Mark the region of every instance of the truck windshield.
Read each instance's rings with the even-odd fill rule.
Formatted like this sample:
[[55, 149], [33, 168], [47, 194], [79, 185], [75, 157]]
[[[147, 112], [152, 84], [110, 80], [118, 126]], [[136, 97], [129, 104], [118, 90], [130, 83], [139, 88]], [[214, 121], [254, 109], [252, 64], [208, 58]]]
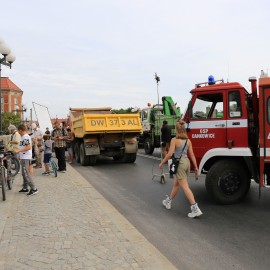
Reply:
[[141, 114], [141, 118], [142, 120], [146, 120], [148, 117], [148, 109], [144, 110], [142, 110]]
[[223, 97], [221, 93], [216, 93], [218, 94], [210, 94], [198, 95], [196, 99], [195, 103], [193, 107], [193, 119], [196, 118], [202, 119], [217, 118], [223, 118]]

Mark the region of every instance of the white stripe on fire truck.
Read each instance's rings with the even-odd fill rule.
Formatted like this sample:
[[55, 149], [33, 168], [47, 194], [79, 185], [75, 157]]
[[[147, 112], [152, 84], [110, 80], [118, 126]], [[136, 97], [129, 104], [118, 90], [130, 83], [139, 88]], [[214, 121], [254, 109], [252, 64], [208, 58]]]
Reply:
[[239, 128], [248, 127], [248, 123], [247, 119], [236, 119], [234, 120], [225, 120], [199, 121], [194, 121], [190, 122], [189, 127], [190, 128], [216, 128], [214, 129], [221, 128], [226, 128], [226, 126], [229, 128]]
[[270, 157], [270, 148], [260, 148], [260, 156], [262, 157], [267, 156], [265, 157]]

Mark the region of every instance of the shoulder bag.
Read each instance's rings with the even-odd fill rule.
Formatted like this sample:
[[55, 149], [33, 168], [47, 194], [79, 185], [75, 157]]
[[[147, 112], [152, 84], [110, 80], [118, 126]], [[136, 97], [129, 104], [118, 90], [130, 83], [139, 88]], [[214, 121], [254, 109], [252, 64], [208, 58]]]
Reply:
[[176, 174], [181, 158], [184, 150], [186, 146], [187, 142], [188, 139], [187, 139], [184, 146], [181, 154], [179, 158], [172, 157], [172, 163], [171, 163], [169, 168], [169, 172], [171, 175]]

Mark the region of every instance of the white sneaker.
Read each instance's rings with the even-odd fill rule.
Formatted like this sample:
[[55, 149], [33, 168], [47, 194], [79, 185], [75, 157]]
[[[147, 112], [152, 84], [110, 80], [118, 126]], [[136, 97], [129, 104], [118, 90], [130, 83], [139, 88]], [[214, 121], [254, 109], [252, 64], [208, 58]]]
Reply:
[[201, 216], [203, 214], [201, 210], [199, 208], [197, 204], [196, 202], [196, 204], [191, 206], [191, 213], [188, 213], [188, 217], [191, 218], [195, 218]]
[[171, 210], [171, 204], [172, 200], [170, 199], [168, 195], [166, 195], [166, 199], [162, 201], [162, 203], [165, 208], [169, 210], [170, 208]]

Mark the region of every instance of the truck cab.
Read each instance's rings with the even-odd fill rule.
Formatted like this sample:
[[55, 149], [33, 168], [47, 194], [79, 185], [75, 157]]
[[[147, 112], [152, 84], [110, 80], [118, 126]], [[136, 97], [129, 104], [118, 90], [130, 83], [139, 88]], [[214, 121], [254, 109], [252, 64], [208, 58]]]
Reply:
[[193, 148], [199, 168], [199, 173], [206, 174], [206, 178], [205, 182], [206, 188], [212, 198], [217, 202], [223, 204], [229, 204], [237, 202], [244, 198], [250, 187], [250, 183], [252, 178], [258, 183], [260, 176], [264, 174], [263, 169], [259, 167], [260, 162], [259, 157], [259, 120], [258, 96], [255, 79], [251, 77], [252, 89], [252, 93], [249, 93], [241, 84], [236, 82], [224, 83], [223, 80], [206, 82], [195, 85], [195, 88], [190, 91], [192, 97], [184, 117], [187, 125], [188, 136], [192, 142]]
[[212, 155], [218, 154], [217, 151], [227, 152], [231, 153], [234, 151], [242, 151], [249, 146], [248, 137], [248, 110], [246, 105], [248, 93], [239, 83], [219, 83], [221, 84], [209, 85], [202, 87], [199, 85], [191, 91], [192, 97], [192, 113], [189, 118], [189, 136], [192, 140], [193, 148], [200, 163], [207, 153], [208, 158]]
[[141, 110], [140, 114], [142, 127], [143, 131], [139, 138], [139, 144], [143, 146], [146, 154], [152, 154], [155, 148], [160, 147], [160, 138], [161, 132], [160, 130], [163, 120], [167, 120], [168, 124], [172, 131], [172, 135], [175, 136], [175, 125], [176, 121], [180, 118], [181, 114], [180, 113], [180, 109], [176, 107], [172, 98], [168, 96], [164, 96], [162, 99], [162, 104], [157, 104], [152, 106], [149, 102], [148, 107]]

